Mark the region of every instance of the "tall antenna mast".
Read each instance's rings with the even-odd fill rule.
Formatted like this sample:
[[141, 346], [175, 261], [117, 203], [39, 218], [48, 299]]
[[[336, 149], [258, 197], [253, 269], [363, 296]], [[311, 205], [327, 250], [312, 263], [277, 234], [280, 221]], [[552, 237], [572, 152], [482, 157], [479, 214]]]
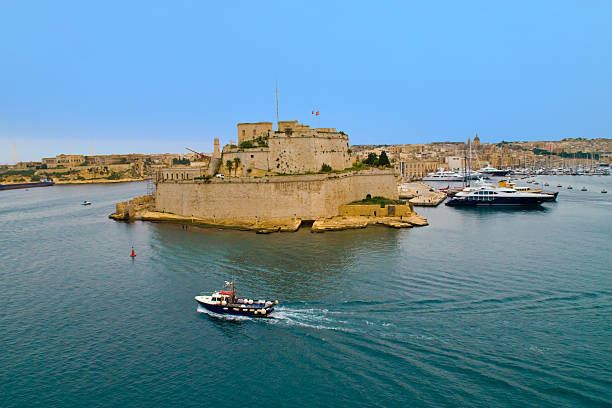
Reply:
[[275, 87], [276, 103], [276, 107], [277, 125], [277, 130], [278, 128], [279, 117], [278, 102], [278, 83], [277, 76], [275, 73]]
[[16, 164], [18, 163], [18, 159], [16, 145], [16, 141], [14, 141], [13, 144], [13, 158], [14, 164]]

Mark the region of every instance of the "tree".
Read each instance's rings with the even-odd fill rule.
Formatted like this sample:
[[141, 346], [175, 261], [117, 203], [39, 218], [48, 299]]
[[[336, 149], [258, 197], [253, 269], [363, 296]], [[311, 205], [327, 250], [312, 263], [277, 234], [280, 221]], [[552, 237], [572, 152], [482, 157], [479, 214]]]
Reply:
[[390, 166], [390, 162], [387, 155], [385, 151], [383, 150], [380, 155], [379, 159], [378, 160], [378, 165], [381, 166]]
[[378, 158], [377, 154], [373, 152], [372, 152], [370, 153], [369, 153], [367, 158], [364, 161], [365, 164], [372, 166], [376, 165], [379, 159]]
[[231, 176], [231, 172], [233, 165], [233, 161], [228, 159], [226, 162], [226, 166], [228, 169], [228, 175]]
[[321, 168], [321, 172], [330, 172], [332, 171], [332, 167], [329, 165], [325, 163], [323, 163]]
[[240, 167], [241, 159], [237, 157], [234, 158], [235, 168], [235, 176], [239, 167]]

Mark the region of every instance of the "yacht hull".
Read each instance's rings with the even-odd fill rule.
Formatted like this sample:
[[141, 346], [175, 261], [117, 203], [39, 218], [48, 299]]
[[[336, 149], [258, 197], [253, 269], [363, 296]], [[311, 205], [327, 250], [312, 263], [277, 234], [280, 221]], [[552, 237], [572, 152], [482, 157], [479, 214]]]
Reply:
[[[249, 305], [244, 305], [247, 307], [235, 307], [238, 305], [225, 305], [227, 306], [209, 304], [196, 299], [196, 302], [202, 307], [214, 313], [241, 316], [261, 318], [273, 318], [270, 314], [274, 311], [274, 307], [270, 306], [266, 308], [266, 314], [261, 314], [260, 311], [265, 309], [260, 307], [253, 307]], [[257, 309], [258, 313], [254, 313]]]
[[457, 198], [453, 198], [444, 204], [448, 206], [466, 207], [487, 206], [538, 206], [547, 201], [552, 201], [552, 200], [540, 197], [500, 197], [490, 200], [480, 200]]

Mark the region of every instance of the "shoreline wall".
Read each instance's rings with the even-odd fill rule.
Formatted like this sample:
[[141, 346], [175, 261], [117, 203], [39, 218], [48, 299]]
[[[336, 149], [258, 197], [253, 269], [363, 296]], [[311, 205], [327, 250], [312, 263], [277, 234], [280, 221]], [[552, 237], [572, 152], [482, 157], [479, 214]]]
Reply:
[[397, 199], [398, 195], [395, 176], [392, 171], [371, 170], [338, 174], [325, 174], [282, 176], [259, 178], [236, 178], [225, 180], [212, 180], [208, 182], [198, 180], [172, 181], [165, 180], [157, 184], [155, 203], [155, 210], [189, 217], [232, 219], [279, 219], [298, 218], [304, 220], [314, 220], [318, 218], [335, 216], [339, 214], [339, 207], [344, 204], [365, 198], [367, 194]]

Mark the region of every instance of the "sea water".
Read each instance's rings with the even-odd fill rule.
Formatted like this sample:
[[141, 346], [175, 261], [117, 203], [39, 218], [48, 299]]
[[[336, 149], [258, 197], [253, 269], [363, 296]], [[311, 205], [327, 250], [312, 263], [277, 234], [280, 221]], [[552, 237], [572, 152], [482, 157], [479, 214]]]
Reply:
[[[313, 235], [306, 227], [295, 233], [257, 235], [253, 233], [144, 222], [124, 223], [107, 219], [115, 203], [146, 193], [146, 183], [52, 187], [0, 192], [0, 407], [86, 406], [91, 407], [194, 406], [374, 406], [587, 407], [612, 405], [612, 266], [611, 262], [612, 194], [600, 194], [602, 187], [612, 192], [612, 177], [564, 177], [538, 178], [560, 192], [557, 203], [547, 203], [538, 209], [467, 209], [444, 207], [416, 209], [431, 223], [428, 227], [398, 230], [381, 227]], [[198, 308], [193, 296], [216, 289], [232, 277], [245, 297], [280, 299], [274, 320], [214, 316]], [[138, 256], [129, 258], [132, 245]], [[79, 205], [87, 199], [92, 206]]]

